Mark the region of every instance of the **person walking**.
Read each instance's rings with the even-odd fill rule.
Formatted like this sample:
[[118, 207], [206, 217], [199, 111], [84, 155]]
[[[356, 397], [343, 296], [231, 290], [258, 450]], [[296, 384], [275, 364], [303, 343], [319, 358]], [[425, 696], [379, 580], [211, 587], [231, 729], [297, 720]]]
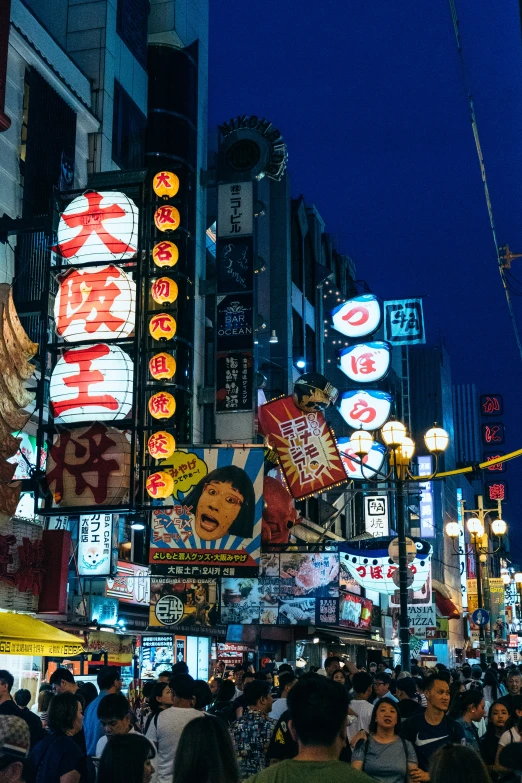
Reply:
[[108, 738], [118, 735], [131, 734], [139, 734], [132, 725], [130, 705], [126, 697], [119, 693], [107, 694], [99, 703], [97, 711], [97, 716], [105, 733], [99, 740], [96, 747], [96, 757], [100, 758], [107, 744]]
[[356, 720], [351, 723], [348, 727], [348, 740], [351, 741], [361, 729], [368, 733], [373, 712], [373, 706], [368, 700], [371, 696], [373, 685], [373, 679], [367, 672], [358, 672], [352, 676], [352, 686], [355, 694], [349, 706], [349, 714], [356, 715]]
[[169, 686], [173, 696], [173, 706], [161, 712], [156, 723], [152, 721], [146, 736], [154, 745], [157, 751], [156, 778], [157, 783], [173, 783], [174, 764], [177, 747], [183, 730], [186, 724], [195, 719], [203, 719], [204, 714], [194, 708], [195, 703], [194, 680], [189, 674], [180, 674], [171, 678]]
[[417, 769], [417, 757], [411, 742], [401, 739], [399, 735], [401, 720], [398, 704], [390, 699], [385, 698], [378, 701], [373, 710], [368, 738], [358, 742], [352, 754], [352, 768], [364, 771], [373, 778], [384, 783], [406, 783], [409, 773]]
[[513, 669], [508, 673], [506, 681], [507, 694], [498, 699], [507, 706], [509, 712], [512, 719], [516, 721], [516, 715], [515, 715], [517, 707], [515, 705], [519, 703], [516, 699], [521, 695], [522, 683], [522, 677], [518, 669]]
[[415, 715], [404, 721], [401, 727], [401, 736], [412, 743], [417, 754], [418, 762], [418, 769], [411, 771], [410, 776], [413, 783], [424, 783], [429, 780], [429, 760], [438, 748], [448, 744], [461, 743], [464, 739], [464, 732], [462, 726], [447, 716], [450, 700], [449, 686], [446, 678], [436, 673], [426, 679], [424, 692], [427, 700], [427, 706], [424, 714]]
[[100, 760], [98, 770], [97, 783], [150, 783], [155, 770], [152, 762], [156, 755], [153, 745], [144, 737], [137, 733], [132, 734], [128, 733], [111, 736], [104, 749]]
[[115, 667], [103, 667], [100, 671], [97, 677], [99, 692], [98, 696], [86, 708], [84, 720], [84, 730], [87, 755], [93, 757], [96, 755], [96, 747], [99, 740], [104, 734], [103, 728], [98, 718], [97, 713], [98, 707], [102, 699], [107, 695], [113, 693], [120, 693], [123, 685], [121, 678], [121, 673], [119, 668]]
[[21, 710], [12, 697], [11, 692], [14, 682], [14, 677], [8, 670], [0, 670], [0, 715], [12, 715], [20, 718], [26, 722], [29, 729], [31, 740], [31, 747], [33, 747], [35, 742], [39, 740], [43, 734], [43, 728], [40, 718], [28, 710]]
[[390, 691], [391, 676], [387, 673], [383, 672], [377, 675], [374, 680], [374, 690], [376, 697], [373, 703], [376, 704], [381, 699], [386, 697], [396, 702], [399, 700]]
[[0, 715], [0, 783], [22, 783], [27, 780], [26, 772], [30, 745], [30, 735], [28, 725], [22, 718], [11, 715]]
[[49, 680], [51, 686], [54, 693], [57, 694], [68, 692], [73, 694], [77, 693], [79, 687], [75, 680], [74, 676], [70, 670], [63, 667], [58, 667], [52, 674]]
[[488, 722], [486, 732], [479, 742], [480, 752], [483, 760], [493, 780], [497, 780], [499, 776], [495, 769], [498, 746], [500, 738], [504, 732], [506, 725], [509, 720], [509, 713], [505, 704], [498, 701], [492, 704], [489, 710], [488, 717]]
[[236, 712], [234, 699], [235, 693], [235, 686], [233, 680], [227, 679], [220, 681], [219, 689], [214, 701], [208, 710], [208, 713], [221, 719], [227, 726], [236, 720]]
[[417, 689], [415, 681], [412, 677], [405, 677], [397, 679], [396, 694], [398, 701], [398, 708], [402, 720], [406, 719], [423, 712], [420, 702], [417, 698]]
[[143, 728], [144, 735], [147, 735], [148, 730], [152, 721], [157, 722], [160, 713], [173, 705], [173, 695], [169, 685], [164, 682], [157, 682], [153, 685], [149, 700], [149, 706], [150, 710], [146, 718]]
[[276, 721], [268, 717], [273, 705], [270, 682], [256, 679], [247, 684], [244, 689], [244, 693], [247, 709], [243, 716], [237, 720], [231, 725], [230, 730], [239, 767], [241, 780], [245, 780], [254, 775], [266, 766], [266, 755], [272, 734], [276, 725]]
[[459, 745], [446, 745], [438, 749], [431, 758], [429, 771], [431, 783], [492, 783], [488, 772], [480, 756], [470, 747]]
[[239, 772], [234, 749], [229, 732], [224, 722], [215, 716], [207, 715], [204, 720], [189, 722], [183, 730], [177, 748], [175, 760], [175, 783], [196, 783], [239, 783]]
[[277, 721], [287, 709], [287, 699], [290, 689], [294, 686], [297, 681], [296, 675], [291, 671], [284, 671], [279, 676], [279, 697], [274, 702], [269, 717]]
[[20, 717], [26, 721], [29, 728], [31, 740], [31, 748], [44, 736], [44, 730], [42, 722], [39, 716], [35, 714], [28, 709], [28, 705], [32, 698], [29, 690], [25, 689], [19, 689], [14, 695], [14, 700], [20, 711]]
[[479, 690], [469, 690], [459, 695], [456, 708], [458, 717], [457, 722], [462, 726], [466, 743], [479, 753], [479, 736], [476, 724], [480, 722], [486, 716], [485, 705], [485, 700], [481, 689]]
[[[522, 740], [522, 695], [513, 695], [511, 702], [514, 712], [514, 716], [511, 716], [509, 723], [511, 724], [510, 728], [503, 732], [499, 739], [495, 763], [495, 771], [501, 773], [505, 773], [509, 771], [500, 764], [500, 754], [507, 745], [514, 743], [520, 743]], [[496, 703], [500, 703], [507, 707], [503, 697]]]
[[85, 756], [73, 738], [82, 728], [83, 719], [82, 706], [78, 697], [74, 694], [65, 692], [54, 696], [49, 708], [48, 721], [50, 733], [46, 736], [31, 750], [30, 757], [33, 766], [35, 783], [89, 783], [90, 777]]
[[346, 741], [346, 735], [349, 699], [346, 689], [339, 684], [323, 676], [308, 674], [300, 679], [290, 691], [288, 697], [291, 729], [298, 746], [296, 758], [286, 759], [261, 770], [250, 779], [248, 783], [371, 783], [372, 778], [338, 759]]

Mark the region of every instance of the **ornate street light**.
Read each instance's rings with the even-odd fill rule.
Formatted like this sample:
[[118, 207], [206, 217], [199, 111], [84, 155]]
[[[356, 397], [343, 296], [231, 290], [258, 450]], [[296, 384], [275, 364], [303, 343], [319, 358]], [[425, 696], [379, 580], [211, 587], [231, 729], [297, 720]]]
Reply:
[[371, 449], [374, 443], [373, 438], [370, 432], [366, 431], [361, 428], [360, 430], [356, 430], [350, 437], [350, 444], [354, 452], [361, 458], [367, 455]]
[[501, 537], [506, 534], [507, 530], [507, 524], [504, 520], [500, 519], [495, 519], [491, 524], [491, 529], [494, 535]]
[[402, 443], [406, 435], [406, 427], [401, 422], [391, 418], [381, 429], [381, 435], [386, 445], [392, 449], [398, 448]]
[[424, 438], [426, 446], [431, 453], [436, 454], [444, 453], [449, 443], [449, 434], [435, 423], [434, 427], [432, 428], [426, 433]]
[[460, 528], [458, 522], [450, 522], [446, 524], [445, 531], [447, 535], [451, 538], [458, 538], [460, 534]]

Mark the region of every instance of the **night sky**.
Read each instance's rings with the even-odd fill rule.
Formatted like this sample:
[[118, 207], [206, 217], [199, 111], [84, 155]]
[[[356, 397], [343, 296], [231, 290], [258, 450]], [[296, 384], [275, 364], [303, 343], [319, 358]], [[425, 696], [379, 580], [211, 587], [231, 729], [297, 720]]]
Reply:
[[[287, 143], [293, 196], [302, 195], [317, 207], [339, 251], [353, 257], [359, 278], [367, 280], [373, 291], [384, 299], [423, 295], [429, 345], [444, 340], [452, 360], [453, 383], [476, 383], [480, 391], [504, 394], [507, 452], [522, 447], [522, 415], [519, 400], [522, 368], [496, 260], [449, 5], [445, 0], [334, 0], [287, 2], [272, 0], [210, 0], [210, 131], [227, 118], [242, 113], [265, 116], [279, 128]], [[471, 86], [500, 246], [508, 243], [513, 252], [522, 252], [522, 42], [518, 0], [456, 0], [462, 45]], [[522, 562], [522, 542], [517, 546], [522, 526], [522, 460], [512, 461], [503, 477], [509, 484], [510, 499], [503, 515], [512, 526], [513, 557]], [[522, 333], [522, 297], [513, 295], [515, 313]], [[522, 282], [522, 259], [514, 261], [513, 272]], [[522, 284], [513, 283], [522, 295]]]

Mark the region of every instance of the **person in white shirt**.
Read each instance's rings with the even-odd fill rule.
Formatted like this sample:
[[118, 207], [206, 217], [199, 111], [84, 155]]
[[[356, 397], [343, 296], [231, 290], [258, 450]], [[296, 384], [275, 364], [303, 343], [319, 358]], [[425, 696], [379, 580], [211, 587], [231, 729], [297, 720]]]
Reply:
[[174, 761], [178, 743], [185, 725], [194, 719], [204, 717], [205, 713], [195, 709], [194, 679], [189, 674], [180, 674], [170, 679], [170, 686], [173, 696], [173, 706], [160, 713], [156, 725], [153, 720], [150, 725], [146, 736], [155, 746], [157, 750], [156, 763], [156, 783], [172, 783], [174, 774]]
[[370, 722], [373, 710], [373, 706], [368, 700], [372, 692], [373, 680], [371, 676], [365, 672], [357, 672], [352, 677], [352, 685], [355, 695], [351, 701], [349, 707], [349, 715], [355, 715], [356, 719], [348, 726], [347, 731], [348, 740], [351, 741], [359, 731], [363, 730], [369, 732]]
[[279, 675], [279, 697], [274, 702], [268, 717], [273, 719], [278, 720], [287, 709], [287, 696], [291, 688], [297, 681], [297, 677], [293, 672], [285, 671]]
[[105, 733], [98, 741], [96, 747], [96, 757], [100, 758], [106, 745], [110, 736], [131, 733], [136, 733], [131, 722], [130, 706], [128, 700], [121, 693], [107, 694], [99, 703], [97, 711], [97, 716], [102, 726]]

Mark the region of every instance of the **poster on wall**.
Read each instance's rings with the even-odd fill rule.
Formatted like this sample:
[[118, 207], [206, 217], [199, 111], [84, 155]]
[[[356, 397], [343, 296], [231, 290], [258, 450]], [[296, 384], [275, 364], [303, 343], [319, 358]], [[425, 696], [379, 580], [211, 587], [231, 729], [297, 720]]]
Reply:
[[253, 303], [253, 294], [238, 294], [218, 297], [217, 306], [217, 352], [249, 349], [253, 348], [254, 332]]
[[80, 517], [78, 544], [78, 568], [80, 576], [107, 576], [111, 573], [113, 514], [87, 514]]
[[258, 412], [260, 431], [269, 438], [271, 445], [277, 452], [288, 488], [292, 497], [299, 499], [348, 480], [334, 438], [322, 412], [318, 410], [305, 413], [294, 405], [293, 398], [289, 396], [267, 403], [260, 407]]
[[142, 679], [156, 679], [162, 671], [166, 671], [171, 670], [174, 662], [174, 655], [173, 636], [142, 636], [141, 649]]
[[369, 630], [371, 626], [372, 609], [373, 605], [371, 601], [358, 595], [354, 595], [349, 593], [341, 593], [339, 604], [339, 625], [345, 627]]
[[221, 412], [249, 411], [253, 409], [253, 351], [243, 351], [245, 352], [218, 353], [216, 360], [216, 411]]
[[203, 579], [183, 581], [168, 577], [152, 577], [151, 582], [151, 597], [149, 615], [149, 627], [175, 627], [177, 632], [181, 627], [193, 626], [194, 630], [210, 628], [215, 625], [218, 619], [219, 600], [218, 595], [218, 586], [216, 580], [207, 580]]
[[253, 287], [253, 237], [230, 238], [226, 240], [217, 239], [216, 252], [217, 294], [236, 292], [251, 291]]
[[264, 449], [246, 448], [224, 449], [194, 449], [189, 452], [177, 451], [161, 468], [174, 477], [174, 494], [153, 507], [149, 561], [152, 573], [179, 577], [199, 575], [207, 577], [245, 575], [257, 576], [259, 567], [263, 497]]

